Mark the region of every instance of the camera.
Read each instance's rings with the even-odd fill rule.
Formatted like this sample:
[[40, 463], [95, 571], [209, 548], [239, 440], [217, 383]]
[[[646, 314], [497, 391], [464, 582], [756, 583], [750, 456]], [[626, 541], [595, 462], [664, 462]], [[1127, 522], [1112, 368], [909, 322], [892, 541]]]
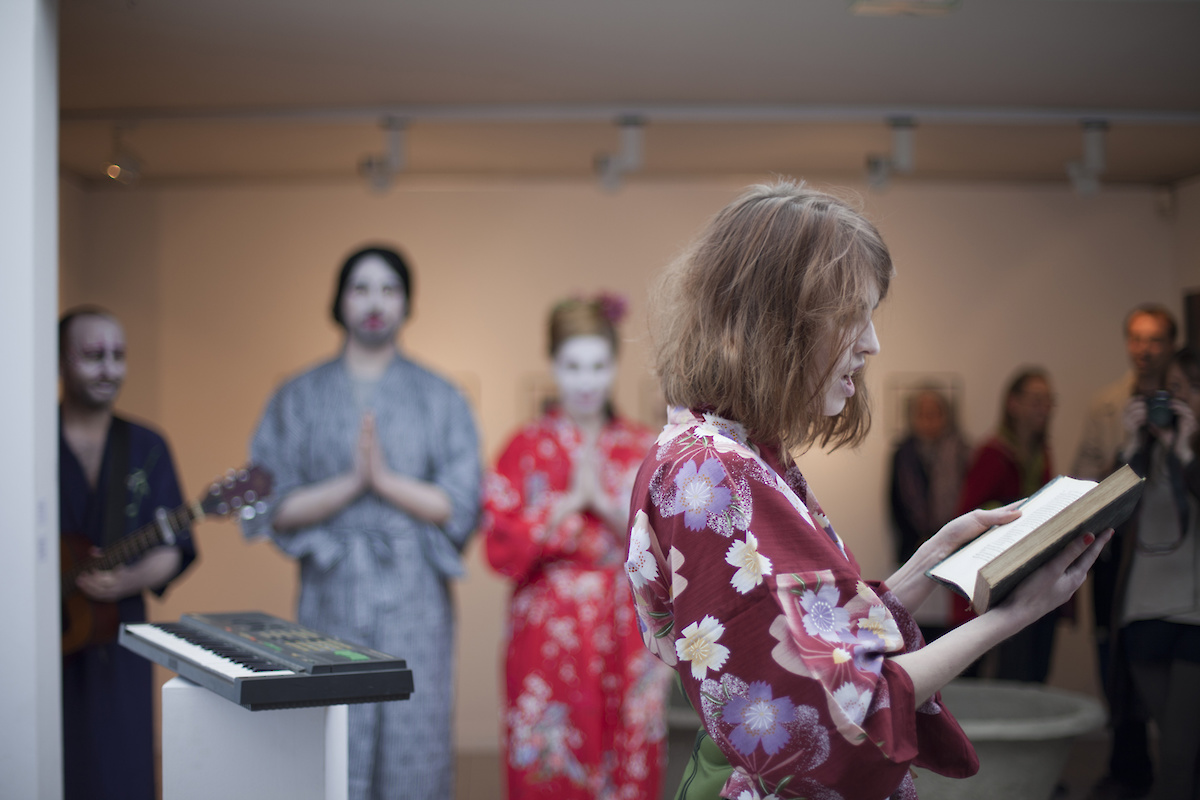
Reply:
[[1146, 399], [1146, 420], [1148, 424], [1161, 429], [1174, 427], [1176, 414], [1170, 406], [1171, 396], [1169, 392], [1160, 390], [1155, 392]]

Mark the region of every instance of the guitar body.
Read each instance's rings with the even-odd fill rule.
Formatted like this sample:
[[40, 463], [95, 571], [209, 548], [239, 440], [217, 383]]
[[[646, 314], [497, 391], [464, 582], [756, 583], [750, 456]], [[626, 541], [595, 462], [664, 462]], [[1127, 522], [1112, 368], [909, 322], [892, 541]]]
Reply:
[[[116, 603], [95, 600], [86, 596], [72, 581], [72, 585], [62, 585], [62, 649], [64, 655], [70, 655], [92, 645], [106, 644], [116, 640], [119, 627], [119, 610]], [[91, 552], [92, 544], [86, 537], [75, 534], [65, 534], [60, 542], [61, 572], [64, 579], [78, 572], [80, 567], [92, 560]]]
[[193, 504], [186, 504], [169, 512], [160, 508], [158, 519], [111, 544], [97, 555], [87, 537], [73, 534], [63, 534], [60, 545], [62, 629], [62, 649], [65, 656], [89, 646], [108, 643], [117, 639], [120, 621], [117, 603], [93, 600], [77, 588], [76, 577], [81, 573], [97, 570], [108, 570], [135, 560], [152, 548], [173, 543], [175, 534], [194, 521], [206, 517], [238, 517], [249, 520], [266, 508], [262, 499], [270, 495], [272, 483], [271, 475], [260, 467], [248, 466], [239, 470], [231, 470], [210, 484], [207, 492]]

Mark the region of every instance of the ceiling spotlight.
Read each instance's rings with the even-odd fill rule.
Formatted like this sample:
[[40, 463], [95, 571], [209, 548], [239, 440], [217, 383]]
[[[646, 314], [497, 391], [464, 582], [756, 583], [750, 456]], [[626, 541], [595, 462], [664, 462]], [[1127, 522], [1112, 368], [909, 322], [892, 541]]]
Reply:
[[875, 155], [868, 155], [866, 162], [867, 174], [867, 181], [870, 188], [878, 190], [882, 190], [887, 188], [892, 170], [891, 160], [885, 156]]
[[381, 154], [369, 154], [360, 161], [359, 171], [374, 191], [384, 194], [392, 185], [397, 175], [403, 171], [406, 165], [405, 138], [407, 123], [399, 118], [389, 117], [383, 120], [381, 125], [385, 132], [385, 152]]
[[620, 129], [619, 150], [614, 154], [599, 154], [595, 160], [595, 169], [600, 178], [602, 186], [609, 191], [616, 191], [620, 186], [623, 175], [641, 169], [643, 162], [643, 139], [645, 119], [635, 116], [625, 116], [617, 121]]
[[892, 136], [892, 150], [888, 155], [871, 154], [867, 155], [867, 182], [872, 189], [881, 190], [886, 189], [892, 174], [911, 174], [915, 168], [914, 139], [915, 121], [910, 117], [893, 117], [888, 120]]
[[961, 5], [961, 0], [851, 0], [850, 7], [852, 13], [862, 16], [944, 16], [956, 10]]
[[141, 162], [122, 141], [122, 126], [115, 126], [113, 137], [113, 153], [105, 168], [106, 174], [112, 179], [124, 185], [133, 185], [141, 176]]
[[1082, 123], [1083, 136], [1081, 160], [1066, 163], [1066, 170], [1072, 185], [1076, 192], [1082, 196], [1093, 196], [1100, 191], [1100, 177], [1106, 168], [1106, 133], [1109, 125], [1104, 120], [1087, 120]]
[[890, 158], [892, 170], [900, 174], [910, 174], [915, 168], [914, 141], [915, 121], [909, 117], [896, 117], [889, 120], [892, 132], [892, 150]]

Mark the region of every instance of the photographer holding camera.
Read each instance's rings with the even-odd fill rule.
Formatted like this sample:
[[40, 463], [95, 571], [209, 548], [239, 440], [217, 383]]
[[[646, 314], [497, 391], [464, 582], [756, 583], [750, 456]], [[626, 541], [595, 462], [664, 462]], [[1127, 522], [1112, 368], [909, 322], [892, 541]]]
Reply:
[[1166, 371], [1166, 390], [1130, 400], [1123, 416], [1127, 438], [1120, 457], [1147, 479], [1138, 508], [1119, 532], [1123, 542], [1113, 606], [1114, 645], [1121, 658], [1112, 666], [1115, 673], [1127, 669], [1138, 697], [1158, 726], [1159, 771], [1151, 796], [1157, 800], [1196, 798], [1200, 745], [1200, 720], [1194, 712], [1200, 705], [1200, 551], [1196, 544], [1200, 500], [1200, 464], [1194, 456], [1200, 409], [1200, 362], [1194, 352], [1186, 348], [1174, 355]]
[[[1118, 381], [1098, 392], [1085, 417], [1083, 433], [1071, 474], [1079, 478], [1103, 480], [1119, 465], [1118, 460], [1129, 444], [1128, 425], [1133, 424], [1141, 437], [1150, 433], [1141, 429], [1150, 406], [1161, 410], [1165, 398], [1149, 400], [1164, 389], [1166, 371], [1173, 352], [1178, 328], [1172, 313], [1160, 304], [1144, 304], [1133, 309], [1124, 320], [1124, 339], [1131, 370]], [[1145, 713], [1134, 700], [1127, 673], [1111, 640], [1120, 619], [1113, 619], [1118, 567], [1124, 542], [1119, 531], [1097, 561], [1091, 577], [1098, 663], [1110, 710], [1112, 746], [1108, 775], [1096, 797], [1138, 797], [1145, 794], [1153, 780], [1147, 738]], [[1163, 432], [1170, 427], [1169, 423], [1158, 427]]]

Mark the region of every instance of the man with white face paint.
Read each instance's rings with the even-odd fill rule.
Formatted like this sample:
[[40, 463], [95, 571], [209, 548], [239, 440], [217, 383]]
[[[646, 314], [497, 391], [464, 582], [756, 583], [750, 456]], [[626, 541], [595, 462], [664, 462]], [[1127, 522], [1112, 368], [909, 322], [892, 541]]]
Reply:
[[[174, 532], [174, 544], [156, 547], [137, 559], [108, 570], [84, 572], [65, 591], [64, 616], [63, 702], [65, 798], [151, 798], [155, 797], [150, 662], [116, 645], [114, 628], [100, 621], [140, 622], [145, 620], [144, 591], [159, 593], [196, 558], [189, 531]], [[77, 564], [108, 544], [155, 520], [158, 508], [175, 509], [182, 499], [169, 448], [159, 433], [114, 415], [114, 405], [126, 375], [124, 331], [111, 313], [89, 306], [68, 312], [59, 322], [61, 389], [59, 462], [61, 531], [68, 562]]]
[[425, 798], [436, 800], [453, 797], [452, 709], [454, 616], [449, 581], [463, 574], [461, 552], [479, 517], [480, 470], [476, 429], [465, 398], [448, 381], [403, 356], [396, 341], [412, 306], [411, 273], [400, 254], [389, 248], [367, 247], [346, 258], [338, 278], [332, 308], [333, 320], [345, 331], [341, 354], [285, 382], [270, 400], [251, 444], [252, 460], [273, 472], [275, 490], [267, 512], [243, 524], [247, 537], [268, 535], [282, 551], [300, 561], [301, 587], [297, 617], [303, 625], [406, 659], [414, 674], [415, 690], [408, 701], [350, 706], [350, 799]]

